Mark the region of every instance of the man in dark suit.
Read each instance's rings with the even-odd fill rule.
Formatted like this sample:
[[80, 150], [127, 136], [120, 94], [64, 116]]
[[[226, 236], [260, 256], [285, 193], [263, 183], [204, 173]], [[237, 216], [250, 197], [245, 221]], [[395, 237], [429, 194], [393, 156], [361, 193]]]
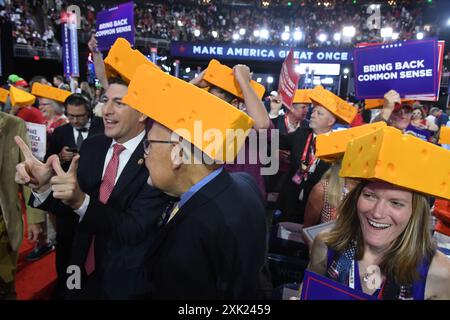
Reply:
[[[58, 155], [64, 170], [68, 170], [70, 163], [75, 155], [78, 153], [84, 140], [97, 134], [102, 134], [104, 130], [102, 120], [98, 121], [95, 117], [91, 118], [90, 102], [86, 97], [80, 94], [71, 94], [64, 102], [66, 116], [68, 117], [69, 123], [59, 127], [49, 136], [49, 140], [46, 158], [47, 159], [54, 154]], [[79, 218], [74, 212], [65, 214], [56, 214], [56, 227], [57, 231], [56, 242], [56, 257], [57, 285], [54, 294], [55, 299], [61, 297], [65, 287], [67, 275], [66, 270], [70, 263], [73, 241]]]
[[[82, 290], [72, 290], [68, 296], [83, 299], [105, 298], [118, 299], [127, 299], [135, 291], [137, 270], [152, 239], [152, 232], [159, 216], [167, 205], [167, 196], [147, 184], [148, 174], [144, 166], [142, 141], [145, 136], [145, 129], [147, 117], [125, 105], [121, 100], [127, 91], [127, 84], [120, 79], [112, 79], [103, 99], [105, 134], [91, 137], [84, 142], [79, 154], [74, 157], [67, 172], [63, 170], [58, 160], [52, 161], [52, 167], [56, 174], [52, 174], [51, 169], [29, 157], [26, 161], [18, 166], [16, 181], [23, 184], [31, 184], [34, 192], [33, 204], [60, 215], [69, 214], [77, 214], [80, 220], [73, 243], [71, 264], [77, 266], [83, 271]], [[27, 149], [22, 146], [23, 152], [27, 153]], [[33, 175], [28, 175], [27, 170]]]
[[[246, 173], [229, 173], [214, 162], [225, 160], [222, 155], [213, 151], [207, 143], [197, 143], [198, 149], [191, 143], [208, 132], [197, 132], [193, 129], [195, 121], [202, 121], [204, 127], [221, 126], [213, 132], [239, 129], [247, 133], [254, 123], [247, 115], [207, 92], [145, 65], [139, 68], [130, 84], [130, 94], [124, 98], [124, 102], [148, 115], [155, 121], [145, 142], [146, 165], [150, 172], [149, 183], [169, 195], [181, 198], [161, 217], [161, 227], [148, 252], [142, 279], [144, 296], [153, 299], [249, 299], [257, 297], [258, 276], [264, 262], [266, 233], [265, 212], [261, 195], [254, 179]], [[213, 141], [234, 155], [226, 159], [233, 162], [241, 146], [233, 139], [226, 139], [226, 135], [218, 134]], [[182, 94], [178, 105], [170, 98]], [[182, 137], [167, 128], [184, 132]], [[152, 83], [152, 86], [142, 86], [141, 83]], [[149, 101], [147, 95], [156, 98]], [[168, 118], [166, 111], [172, 109]]]
[[65, 112], [69, 122], [68, 124], [58, 127], [49, 138], [49, 145], [46, 158], [53, 154], [57, 154], [63, 164], [63, 168], [67, 170], [71, 161], [74, 156], [81, 148], [82, 143], [86, 138], [103, 132], [104, 128], [102, 120], [95, 117], [91, 117], [90, 101], [83, 95], [79, 94], [71, 94], [64, 103], [66, 111]]

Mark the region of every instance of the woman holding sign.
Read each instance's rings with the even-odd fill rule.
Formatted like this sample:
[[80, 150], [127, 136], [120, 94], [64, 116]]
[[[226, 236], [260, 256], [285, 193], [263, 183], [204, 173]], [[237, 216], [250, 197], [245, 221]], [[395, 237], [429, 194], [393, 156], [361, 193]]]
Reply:
[[[332, 279], [353, 289], [383, 299], [450, 299], [450, 260], [437, 250], [431, 235], [430, 211], [426, 195], [450, 199], [450, 189], [441, 187], [446, 177], [432, 179], [430, 177], [443, 174], [435, 169], [450, 161], [450, 152], [437, 147], [411, 136], [404, 135], [395, 128], [388, 127], [354, 140], [348, 145], [341, 170], [341, 176], [363, 179], [349, 194], [339, 209], [339, 213], [335, 228], [316, 237], [312, 249], [309, 270]], [[419, 177], [411, 177], [404, 165], [399, 165], [403, 157], [410, 159], [418, 159], [414, 166], [424, 170], [430, 181], [421, 181]], [[382, 152], [391, 145], [402, 151], [397, 154]], [[395, 171], [396, 180], [393, 184], [392, 173], [382, 169], [383, 166], [389, 167], [391, 171]], [[434, 160], [423, 161], [425, 151]]]

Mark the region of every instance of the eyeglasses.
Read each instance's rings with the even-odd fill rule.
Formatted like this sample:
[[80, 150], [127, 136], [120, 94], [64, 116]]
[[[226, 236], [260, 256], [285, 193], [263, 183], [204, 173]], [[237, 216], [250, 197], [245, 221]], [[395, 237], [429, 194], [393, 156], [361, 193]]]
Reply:
[[173, 144], [177, 143], [177, 141], [163, 140], [151, 140], [145, 139], [144, 141], [143, 139], [144, 154], [147, 155], [150, 153], [151, 147], [151, 143], [158, 143], [169, 144]]
[[86, 117], [87, 116], [86, 112], [85, 114], [79, 115], [66, 114], [68, 115], [66, 116], [70, 119], [82, 119]]

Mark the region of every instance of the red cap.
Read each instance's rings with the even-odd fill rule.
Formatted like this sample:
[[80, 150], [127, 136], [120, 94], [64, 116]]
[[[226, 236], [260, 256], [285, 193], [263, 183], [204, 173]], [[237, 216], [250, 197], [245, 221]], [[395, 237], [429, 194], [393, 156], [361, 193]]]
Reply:
[[13, 85], [17, 86], [22, 87], [28, 87], [28, 83], [24, 80], [23, 79], [18, 81]]

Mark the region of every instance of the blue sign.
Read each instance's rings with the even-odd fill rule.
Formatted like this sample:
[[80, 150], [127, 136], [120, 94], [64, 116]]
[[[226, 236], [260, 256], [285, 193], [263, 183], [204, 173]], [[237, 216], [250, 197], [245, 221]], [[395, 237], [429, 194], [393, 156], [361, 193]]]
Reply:
[[[213, 59], [224, 60], [228, 59], [243, 60], [274, 61], [283, 62], [289, 53], [290, 47], [280, 47], [244, 45], [209, 43], [171, 42], [171, 56], [184, 58]], [[334, 48], [314, 49], [298, 48], [294, 48], [294, 59], [304, 63], [330, 63], [349, 64], [352, 60], [352, 52], [346, 50]]]
[[439, 88], [438, 57], [438, 43], [436, 39], [401, 42], [396, 43], [370, 46], [357, 48], [354, 51], [355, 94], [357, 99], [373, 99], [382, 98], [386, 92], [392, 89], [396, 90], [402, 97], [415, 96], [437, 96]]
[[79, 77], [79, 66], [78, 47], [78, 43], [77, 28], [76, 23], [72, 23], [62, 23], [62, 50], [63, 60], [64, 74], [67, 78], [70, 77]]
[[96, 18], [96, 38], [98, 42], [98, 49], [101, 51], [108, 51], [114, 43], [116, 39], [120, 37], [125, 38], [134, 47], [134, 2], [128, 2], [106, 10], [99, 12]]

